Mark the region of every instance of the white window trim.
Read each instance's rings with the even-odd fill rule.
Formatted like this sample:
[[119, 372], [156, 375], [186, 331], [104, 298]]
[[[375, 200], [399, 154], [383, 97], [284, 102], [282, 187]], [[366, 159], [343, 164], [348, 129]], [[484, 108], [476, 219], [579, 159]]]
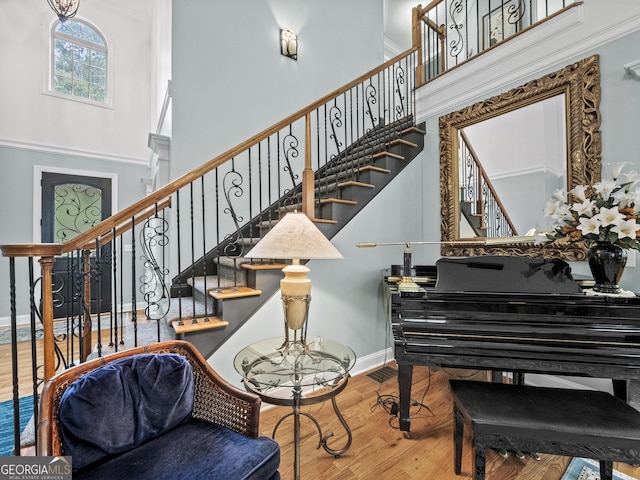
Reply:
[[61, 93], [54, 91], [52, 83], [53, 59], [53, 31], [54, 25], [59, 21], [56, 17], [47, 25], [44, 33], [45, 39], [43, 43], [46, 54], [44, 55], [43, 94], [58, 98], [109, 109], [113, 109], [113, 103], [114, 50], [108, 37], [91, 21], [81, 16], [77, 16], [73, 19], [87, 24], [100, 34], [105, 41], [107, 54], [107, 80], [106, 84], [107, 90], [107, 95], [106, 102], [98, 102], [89, 99]]

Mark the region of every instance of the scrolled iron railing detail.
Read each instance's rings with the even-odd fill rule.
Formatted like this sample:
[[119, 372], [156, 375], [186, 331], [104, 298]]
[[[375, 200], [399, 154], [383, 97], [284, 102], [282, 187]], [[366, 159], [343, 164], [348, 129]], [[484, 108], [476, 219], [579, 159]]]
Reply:
[[299, 141], [297, 137], [293, 132], [293, 126], [290, 124], [289, 132], [283, 137], [282, 143], [284, 158], [286, 164], [283, 168], [283, 171], [289, 174], [292, 185], [290, 189], [284, 189], [285, 195], [296, 187], [296, 181], [299, 177], [294, 171], [292, 167], [292, 161], [299, 157]]
[[395, 115], [396, 121], [406, 116], [405, 107], [405, 102], [406, 98], [403, 94], [403, 86], [406, 84], [405, 71], [401, 64], [398, 64], [394, 70], [395, 92], [398, 97], [398, 102], [395, 107]]
[[463, 20], [458, 18], [460, 14], [464, 15], [465, 11], [466, 0], [456, 0], [451, 3], [449, 7], [449, 17], [451, 21], [448, 29], [455, 34], [453, 38], [449, 39], [448, 43], [450, 56], [456, 58], [462, 53], [465, 43], [465, 39], [461, 31], [465, 28], [465, 24]]
[[233, 203], [232, 198], [239, 198], [243, 196], [244, 190], [242, 186], [244, 182], [243, 176], [234, 167], [223, 176], [223, 194], [228, 205], [223, 209], [223, 213], [230, 216], [236, 229], [231, 233], [225, 235], [225, 244], [223, 250], [225, 256], [232, 259], [236, 259], [240, 257], [244, 254], [243, 235], [240, 222], [244, 222], [244, 218], [238, 215]]
[[163, 217], [156, 215], [144, 221], [140, 233], [140, 243], [142, 251], [141, 259], [146, 272], [140, 278], [140, 292], [143, 296], [146, 305], [145, 310], [146, 319], [159, 320], [165, 317], [169, 310], [171, 302], [169, 288], [166, 281], [169, 270], [158, 261], [158, 256], [169, 244], [169, 223]]
[[336, 101], [334, 101], [334, 105], [331, 106], [329, 110], [329, 124], [331, 129], [331, 133], [328, 137], [334, 142], [336, 149], [336, 153], [329, 156], [330, 160], [333, 160], [338, 157], [343, 147], [343, 143], [339, 139], [337, 130], [343, 126], [343, 117], [344, 113], [338, 106]]
[[373, 110], [374, 112], [374, 106], [378, 104], [378, 92], [376, 88], [369, 79], [369, 84], [365, 86], [364, 91], [364, 96], [366, 105], [365, 112], [368, 116], [371, 122], [371, 127], [365, 130], [367, 133], [374, 129], [379, 122], [378, 118], [374, 117]]

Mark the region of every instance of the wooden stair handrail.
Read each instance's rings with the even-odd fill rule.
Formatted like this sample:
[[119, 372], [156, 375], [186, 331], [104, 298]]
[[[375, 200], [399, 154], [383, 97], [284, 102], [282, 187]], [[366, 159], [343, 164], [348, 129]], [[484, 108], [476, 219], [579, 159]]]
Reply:
[[289, 125], [305, 117], [318, 108], [382, 71], [415, 52], [417, 48], [413, 47], [357, 78], [264, 130], [245, 141], [230, 149], [155, 191], [137, 202], [104, 220], [90, 229], [80, 234], [64, 244], [55, 243], [51, 244], [10, 244], [0, 245], [0, 250], [5, 257], [19, 257], [56, 256], [80, 249], [89, 244], [138, 215], [146, 209], [163, 200], [182, 188], [235, 157]]

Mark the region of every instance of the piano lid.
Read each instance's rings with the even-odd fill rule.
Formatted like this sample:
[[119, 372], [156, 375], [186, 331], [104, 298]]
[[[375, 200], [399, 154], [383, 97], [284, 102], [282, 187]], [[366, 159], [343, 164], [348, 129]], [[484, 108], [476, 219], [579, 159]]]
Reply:
[[435, 289], [445, 291], [490, 292], [545, 294], [584, 294], [581, 288], [572, 277], [569, 263], [559, 259], [545, 259], [511, 256], [478, 256], [476, 257], [443, 257], [436, 262], [437, 272], [437, 281]]

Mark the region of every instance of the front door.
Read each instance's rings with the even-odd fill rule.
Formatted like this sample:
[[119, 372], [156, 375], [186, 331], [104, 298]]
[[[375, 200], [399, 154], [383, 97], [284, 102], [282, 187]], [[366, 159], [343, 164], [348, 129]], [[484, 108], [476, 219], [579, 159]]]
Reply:
[[[41, 242], [46, 243], [64, 243], [89, 229], [111, 215], [111, 179], [50, 172], [42, 172], [42, 197]], [[54, 317], [59, 318], [81, 314], [82, 287], [81, 274], [83, 270], [81, 254], [73, 252], [55, 259], [53, 267], [54, 297]], [[111, 303], [110, 272], [111, 248], [109, 244], [100, 248], [97, 256], [93, 250], [90, 261], [91, 278], [91, 313], [95, 313], [109, 311]], [[99, 279], [96, 272], [100, 272]]]

